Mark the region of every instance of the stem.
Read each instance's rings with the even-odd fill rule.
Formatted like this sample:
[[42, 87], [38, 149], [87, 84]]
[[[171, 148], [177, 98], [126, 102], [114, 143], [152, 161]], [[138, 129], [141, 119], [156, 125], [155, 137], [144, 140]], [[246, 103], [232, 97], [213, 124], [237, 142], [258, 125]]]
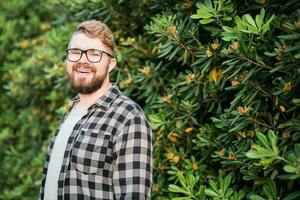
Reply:
[[270, 95], [269, 93], [268, 93], [259, 86], [261, 85], [257, 85], [257, 89], [267, 96], [271, 98], [273, 100]]
[[291, 164], [291, 162], [287, 160], [280, 156], [278, 156], [278, 159], [283, 161], [289, 164]]
[[245, 60], [249, 63], [253, 64], [257, 66], [262, 67], [262, 68], [271, 70], [272, 68], [267, 66], [263, 64], [258, 63], [248, 58], [244, 55], [240, 55], [240, 59], [241, 58]]
[[255, 119], [251, 118], [251, 120], [255, 123], [259, 124], [266, 127], [270, 129], [273, 129], [273, 127], [272, 127], [267, 124], [260, 122]]

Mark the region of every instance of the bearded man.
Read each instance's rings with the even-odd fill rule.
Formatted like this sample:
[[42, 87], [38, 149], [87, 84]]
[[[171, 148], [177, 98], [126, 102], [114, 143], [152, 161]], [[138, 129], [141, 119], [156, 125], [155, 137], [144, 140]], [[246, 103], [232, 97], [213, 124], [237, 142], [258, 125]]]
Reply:
[[75, 199], [99, 199], [103, 200], [122, 199], [150, 199], [152, 180], [152, 135], [151, 128], [141, 108], [134, 102], [120, 91], [116, 85], [110, 82], [109, 73], [113, 70], [117, 63], [114, 56], [115, 44], [112, 32], [103, 22], [91, 20], [79, 24], [72, 36], [66, 51], [66, 64], [68, 78], [72, 87], [78, 94], [70, 103], [68, 110], [50, 143], [45, 163], [40, 195], [40, 199], [50, 200]]

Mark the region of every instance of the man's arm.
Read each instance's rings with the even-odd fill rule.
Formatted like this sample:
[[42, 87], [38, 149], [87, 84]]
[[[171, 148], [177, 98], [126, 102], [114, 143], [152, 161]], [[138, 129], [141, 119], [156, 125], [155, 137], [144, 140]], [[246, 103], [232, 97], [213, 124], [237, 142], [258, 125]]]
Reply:
[[115, 166], [113, 173], [113, 178], [114, 198], [119, 200], [120, 199], [150, 199], [152, 180], [152, 134], [150, 126], [148, 122], [142, 116], [136, 116], [127, 122], [125, 126], [124, 130], [118, 137], [115, 144], [114, 151], [116, 158]]

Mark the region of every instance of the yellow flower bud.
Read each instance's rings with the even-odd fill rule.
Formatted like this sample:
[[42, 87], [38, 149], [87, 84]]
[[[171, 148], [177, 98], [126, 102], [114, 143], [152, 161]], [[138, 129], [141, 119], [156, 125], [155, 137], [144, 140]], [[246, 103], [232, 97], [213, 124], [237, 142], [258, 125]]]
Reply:
[[218, 49], [220, 46], [220, 44], [213, 43], [212, 45], [211, 43], [211, 47], [214, 49]]
[[196, 170], [199, 169], [198, 163], [194, 162], [192, 165], [192, 169]]
[[231, 84], [233, 87], [234, 87], [238, 85], [239, 83], [239, 81], [233, 80], [232, 79]]
[[285, 84], [283, 88], [284, 93], [285, 92], [288, 92], [292, 90], [292, 86], [291, 82], [289, 82]]
[[236, 155], [232, 152], [230, 152], [229, 155], [228, 159], [231, 160], [237, 160], [237, 159]]
[[174, 156], [173, 160], [175, 164], [176, 162], [176, 164], [180, 161], [180, 157], [178, 156]]
[[149, 75], [151, 71], [151, 67], [147, 66], [145, 67], [140, 71], [145, 75], [148, 76]]
[[207, 50], [206, 53], [207, 57], [209, 57], [213, 56], [213, 52], [209, 50]]
[[242, 115], [243, 114], [249, 113], [248, 112], [252, 109], [250, 107], [244, 106], [245, 107], [239, 106], [237, 109], [238, 113]]
[[170, 136], [169, 139], [171, 141], [174, 143], [177, 143], [178, 142], [176, 137]]
[[186, 131], [184, 132], [189, 133], [193, 131], [193, 128], [191, 127], [189, 127], [184, 130]]
[[188, 84], [192, 83], [195, 79], [195, 74], [188, 74], [186, 77], [186, 81]]
[[225, 149], [223, 148], [222, 150], [218, 152], [218, 156], [220, 157], [224, 157], [225, 153]]
[[178, 133], [174, 132], [170, 134], [172, 135], [170, 136], [177, 137], [180, 135]]
[[167, 155], [167, 157], [170, 161], [171, 160], [174, 158], [174, 154], [171, 152], [170, 151]]
[[296, 21], [295, 20], [294, 24], [296, 28], [300, 29], [300, 20]]
[[176, 26], [170, 26], [169, 28], [168, 26], [167, 32], [172, 33], [170, 34], [174, 34], [178, 31], [177, 30]]
[[279, 107], [281, 111], [282, 112], [286, 112], [286, 110], [284, 106], [280, 105]]
[[238, 42], [234, 42], [231, 44], [231, 48], [236, 50], [237, 49], [239, 48], [239, 43]]
[[162, 97], [161, 98], [162, 101], [167, 103], [171, 103], [171, 99], [172, 95], [165, 95]]
[[23, 49], [24, 49], [28, 48], [30, 44], [29, 40], [24, 40], [20, 42], [19, 41], [18, 46]]

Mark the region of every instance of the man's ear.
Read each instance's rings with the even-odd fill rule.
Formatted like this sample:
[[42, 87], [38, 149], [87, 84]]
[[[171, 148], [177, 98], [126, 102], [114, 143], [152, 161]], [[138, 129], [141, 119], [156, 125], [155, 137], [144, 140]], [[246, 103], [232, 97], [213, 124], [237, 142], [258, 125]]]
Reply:
[[117, 63], [116, 58], [111, 58], [110, 61], [108, 71], [111, 72], [113, 70]]

